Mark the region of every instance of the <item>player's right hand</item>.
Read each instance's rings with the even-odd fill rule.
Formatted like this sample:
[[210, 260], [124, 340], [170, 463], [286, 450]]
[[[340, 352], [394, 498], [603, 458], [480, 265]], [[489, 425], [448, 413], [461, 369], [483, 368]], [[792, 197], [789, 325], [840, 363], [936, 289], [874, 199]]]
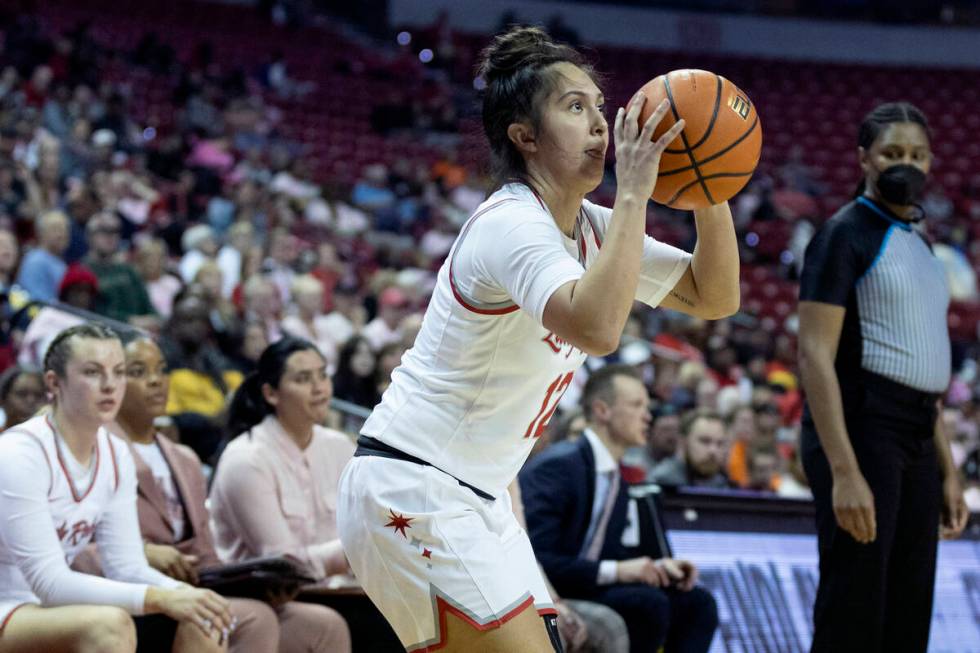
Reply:
[[616, 580], [620, 583], [642, 583], [656, 587], [668, 587], [671, 583], [671, 576], [666, 568], [648, 556], [631, 559], [616, 562]]
[[859, 543], [867, 544], [876, 540], [876, 520], [873, 494], [865, 479], [858, 469], [850, 473], [839, 474], [834, 477], [832, 496], [833, 509], [838, 526], [847, 532]]
[[646, 100], [645, 94], [638, 92], [631, 100], [627, 108], [620, 108], [616, 116], [614, 128], [614, 136], [616, 160], [617, 192], [632, 194], [639, 198], [645, 199], [651, 197], [656, 183], [661, 154], [684, 128], [684, 120], [680, 119], [656, 141], [651, 141], [654, 131], [670, 109], [670, 103], [665, 99], [651, 114], [644, 125], [639, 125], [639, 117]]
[[183, 586], [175, 589], [167, 589], [151, 588], [149, 592], [156, 591], [156, 606], [159, 611], [179, 622], [192, 622], [208, 637], [231, 632], [234, 627], [229, 601], [211, 590]]

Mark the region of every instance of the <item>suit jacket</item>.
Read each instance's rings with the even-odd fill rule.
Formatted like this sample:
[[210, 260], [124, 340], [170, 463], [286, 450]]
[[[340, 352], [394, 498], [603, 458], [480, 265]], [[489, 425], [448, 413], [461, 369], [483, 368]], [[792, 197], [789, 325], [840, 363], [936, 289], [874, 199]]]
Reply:
[[[158, 433], [155, 439], [170, 468], [184, 507], [186, 529], [185, 538], [178, 542], [167, 515], [166, 500], [149, 467], [132, 446], [130, 450], [135, 463], [137, 479], [137, 505], [140, 531], [144, 542], [174, 546], [184, 554], [199, 556], [198, 568], [221, 564], [216, 552], [209, 527], [209, 517], [205, 504], [207, 493], [206, 483], [198, 457], [189, 447], [176, 443]], [[102, 576], [102, 568], [95, 545], [90, 545], [76, 557], [72, 565], [75, 570]]]
[[205, 505], [207, 494], [207, 486], [198, 457], [189, 447], [176, 443], [158, 433], [155, 439], [168, 463], [184, 507], [186, 523], [185, 539], [178, 541], [167, 516], [166, 500], [149, 467], [132, 448], [138, 481], [137, 503], [141, 534], [145, 542], [172, 545], [185, 554], [198, 556], [201, 567], [220, 564], [209, 528], [209, 515]]
[[[599, 562], [580, 557], [591, 518], [595, 489], [595, 460], [591, 446], [584, 436], [572, 441], [563, 441], [550, 446], [528, 463], [519, 475], [529, 536], [537, 558], [559, 595], [571, 598], [586, 598], [600, 590], [597, 581]], [[621, 482], [598, 560], [622, 560], [642, 554], [634, 547], [627, 547], [622, 544], [622, 534], [627, 525], [628, 485]], [[650, 550], [656, 543], [643, 543], [647, 550], [641, 553], [660, 558], [659, 552]]]

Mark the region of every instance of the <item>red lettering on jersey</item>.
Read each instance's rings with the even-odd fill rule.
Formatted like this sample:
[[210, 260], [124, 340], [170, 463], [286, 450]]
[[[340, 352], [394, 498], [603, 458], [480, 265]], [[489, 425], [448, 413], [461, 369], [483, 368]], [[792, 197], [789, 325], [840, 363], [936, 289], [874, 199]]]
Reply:
[[553, 333], [554, 332], [549, 331], [548, 334], [541, 340], [544, 342], [551, 348], [554, 353], [560, 353], [562, 345], [558, 343], [565, 343], [560, 338]]
[[564, 350], [566, 360], [576, 349], [576, 347], [567, 341], [558, 336], [553, 332], [549, 331], [547, 335], [542, 339], [551, 349], [554, 354], [559, 354]]
[[65, 542], [73, 546], [75, 546], [90, 539], [95, 532], [96, 528], [96, 524], [91, 524], [85, 520], [73, 523], [70, 529], [65, 521], [56, 530], [60, 541]]

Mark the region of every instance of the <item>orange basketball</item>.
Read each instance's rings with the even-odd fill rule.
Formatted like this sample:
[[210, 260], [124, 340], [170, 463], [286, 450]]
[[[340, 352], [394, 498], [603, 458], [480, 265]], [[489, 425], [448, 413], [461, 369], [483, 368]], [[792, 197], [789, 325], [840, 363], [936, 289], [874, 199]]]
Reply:
[[761, 124], [754, 105], [745, 93], [727, 79], [708, 71], [688, 69], [673, 71], [655, 78], [642, 87], [647, 100], [641, 113], [640, 126], [665, 97], [672, 107], [654, 133], [654, 141], [680, 118], [685, 120], [685, 129], [662, 154], [653, 200], [673, 208], [688, 210], [703, 208], [729, 199], [746, 185], [754, 171], [760, 158], [762, 139]]

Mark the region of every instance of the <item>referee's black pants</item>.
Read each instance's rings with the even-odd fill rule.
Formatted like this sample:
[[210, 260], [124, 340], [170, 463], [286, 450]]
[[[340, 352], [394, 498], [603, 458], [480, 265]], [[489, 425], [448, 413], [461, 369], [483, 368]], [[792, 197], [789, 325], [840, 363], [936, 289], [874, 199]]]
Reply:
[[874, 383], [865, 386], [856, 410], [848, 411], [848, 432], [861, 470], [874, 496], [877, 536], [872, 544], [860, 544], [837, 525], [832, 506], [832, 475], [812, 422], [804, 420], [802, 439], [802, 462], [814, 495], [818, 536], [820, 578], [814, 609], [814, 637], [810, 653], [926, 653], [932, 612], [941, 499], [941, 479], [933, 438], [936, 410], [929, 397], [899, 385]]

